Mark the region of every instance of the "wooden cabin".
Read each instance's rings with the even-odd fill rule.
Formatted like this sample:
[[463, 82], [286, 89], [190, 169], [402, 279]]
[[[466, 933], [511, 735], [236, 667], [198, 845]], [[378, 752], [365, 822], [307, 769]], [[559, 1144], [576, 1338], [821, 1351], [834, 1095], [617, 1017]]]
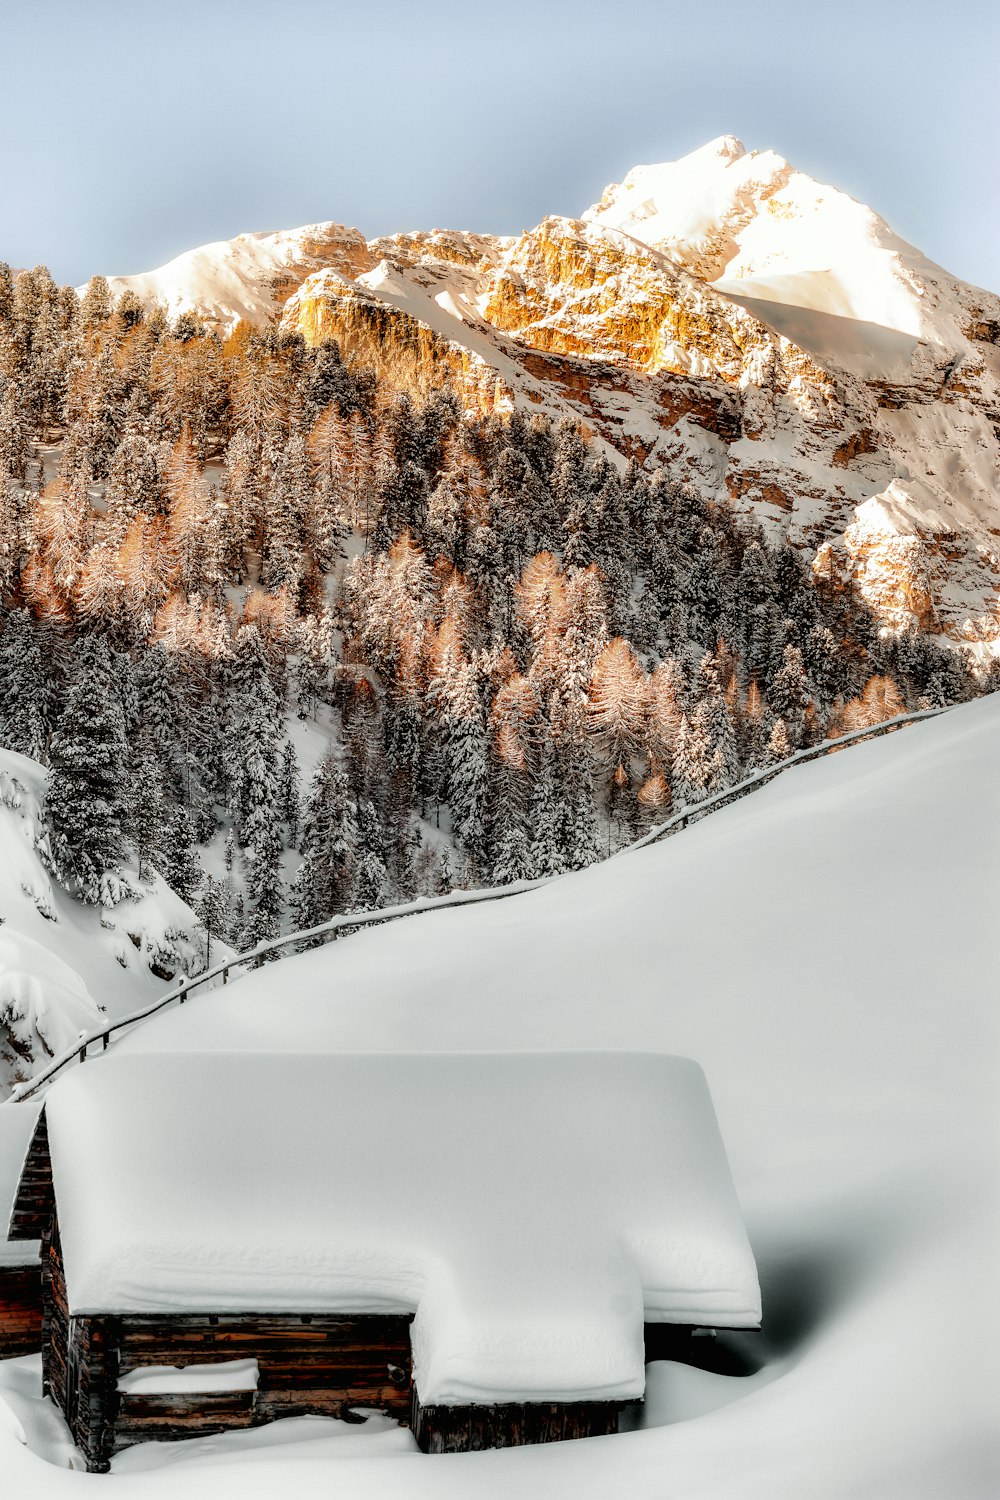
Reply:
[[[42, 1287], [39, 1258], [40, 1246], [38, 1240], [7, 1241], [0, 1238], [0, 1359], [35, 1353], [42, 1347]], [[4, 1233], [27, 1149], [36, 1125], [39, 1110], [36, 1105], [27, 1104], [23, 1106], [10, 1105], [0, 1108], [0, 1227], [0, 1233]]]
[[660, 1358], [694, 1329], [757, 1327], [761, 1308], [756, 1273], [703, 1074], [687, 1059], [624, 1053], [298, 1055], [113, 1053], [63, 1077], [50, 1090], [27, 1153], [8, 1230], [12, 1241], [41, 1241], [44, 1388], [62, 1410], [91, 1471], [105, 1471], [114, 1453], [134, 1442], [214, 1433], [310, 1412], [351, 1419], [376, 1408], [411, 1426], [420, 1448], [435, 1453], [615, 1433], [622, 1407], [643, 1399], [645, 1340], [655, 1339]]

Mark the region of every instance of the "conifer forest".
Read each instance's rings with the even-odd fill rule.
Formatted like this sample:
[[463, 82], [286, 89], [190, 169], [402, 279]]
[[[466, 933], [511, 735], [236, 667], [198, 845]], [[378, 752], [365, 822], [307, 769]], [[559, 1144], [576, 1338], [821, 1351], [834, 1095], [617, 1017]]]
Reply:
[[[536, 416], [468, 414], [445, 387], [423, 399], [344, 362], [334, 341], [310, 348], [297, 336], [240, 324], [227, 337], [186, 313], [172, 321], [94, 277], [82, 299], [39, 268], [16, 277], [0, 266], [0, 742], [46, 765], [45, 857], [57, 878], [88, 903], [112, 905], [155, 869], [197, 910], [206, 935], [245, 949], [281, 932], [417, 896], [557, 874], [607, 856], [669, 815], [820, 739], [912, 709], [970, 698], [989, 685], [961, 656], [920, 634], [888, 635], [849, 588], [817, 576], [793, 546], [691, 491], [680, 472], [619, 465], [575, 427]], [[325, 750], [303, 765], [302, 726], [318, 731]]]

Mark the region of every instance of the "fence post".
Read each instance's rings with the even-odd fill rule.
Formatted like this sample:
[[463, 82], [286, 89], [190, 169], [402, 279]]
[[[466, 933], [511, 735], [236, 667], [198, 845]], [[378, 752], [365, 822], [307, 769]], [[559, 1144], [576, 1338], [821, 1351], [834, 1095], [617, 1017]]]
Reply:
[[185, 1001], [185, 994], [187, 985], [186, 980], [182, 980], [179, 987], [178, 1001], [182, 1005]]
[[222, 984], [226, 985], [228, 981], [229, 972], [229, 968], [228, 966], [223, 969], [222, 974]]

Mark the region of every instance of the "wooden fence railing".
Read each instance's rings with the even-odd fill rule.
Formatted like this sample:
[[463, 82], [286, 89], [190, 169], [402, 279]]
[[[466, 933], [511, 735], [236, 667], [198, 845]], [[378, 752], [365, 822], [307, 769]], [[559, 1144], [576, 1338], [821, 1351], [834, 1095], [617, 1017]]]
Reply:
[[[510, 898], [542, 887], [563, 876], [553, 876], [470, 891], [454, 891], [440, 897], [424, 898], [386, 908], [342, 914], [312, 928], [277, 937], [245, 953], [232, 956], [194, 976], [184, 978], [178, 986], [147, 1005], [81, 1036], [72, 1046], [50, 1060], [37, 1074], [15, 1087], [6, 1103], [25, 1101], [63, 1069], [75, 1061], [85, 1062], [91, 1046], [106, 1050], [112, 1035], [143, 1021], [173, 1003], [183, 1004], [193, 990], [219, 977], [225, 985], [232, 970], [255, 964], [268, 955], [317, 940], [322, 942], [344, 933], [436, 910]], [[616, 852], [614, 859], [646, 847], [697, 820], [760, 789], [788, 769], [823, 756], [835, 750], [947, 712], [949, 708], [934, 708], [906, 714], [807, 748], [725, 790], [683, 808], [642, 837]]]
[[616, 858], [647, 846], [709, 813], [738, 800], [765, 785], [790, 768], [822, 757], [842, 747], [882, 735], [904, 725], [935, 717], [949, 711], [952, 705], [903, 714], [872, 726], [867, 726], [799, 751], [783, 760], [754, 773], [731, 787], [685, 807], [643, 836], [625, 846], [612, 857]]

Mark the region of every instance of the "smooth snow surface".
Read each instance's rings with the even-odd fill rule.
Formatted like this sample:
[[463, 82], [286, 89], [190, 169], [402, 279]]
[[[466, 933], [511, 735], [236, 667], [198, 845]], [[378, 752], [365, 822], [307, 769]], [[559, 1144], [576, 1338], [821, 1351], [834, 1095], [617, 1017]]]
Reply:
[[[63, 1076], [47, 1094], [46, 1113], [71, 1312], [237, 1311], [352, 1312], [413, 1311], [414, 1378], [424, 1402], [630, 1398], [643, 1394], [643, 1319], [755, 1327], [761, 1317], [757, 1278], [703, 1074], [688, 1060], [649, 1054], [538, 1054], [325, 1056], [240, 1054], [118, 1056]], [[93, 1167], [114, 1160], [112, 1173]]]
[[[588, 1442], [429, 1459], [413, 1452], [409, 1433], [291, 1423], [186, 1445], [143, 1445], [116, 1458], [113, 1474], [92, 1484], [123, 1500], [174, 1500], [182, 1476], [186, 1500], [256, 1496], [364, 1500], [663, 1500], [995, 1500], [1000, 1491], [998, 1342], [997, 913], [1000, 890], [1000, 696], [799, 768], [670, 840], [508, 902], [416, 918], [289, 959], [150, 1021], [121, 1045], [126, 1049], [273, 1048], [612, 1047], [687, 1053], [706, 1068], [762, 1279], [763, 1333], [742, 1336], [764, 1370], [748, 1377], [672, 1376], [672, 1365], [651, 1366], [647, 1418], [671, 1424]], [[0, 1469], [13, 1494], [36, 1500], [73, 1500], [86, 1482], [0, 1434]]]

